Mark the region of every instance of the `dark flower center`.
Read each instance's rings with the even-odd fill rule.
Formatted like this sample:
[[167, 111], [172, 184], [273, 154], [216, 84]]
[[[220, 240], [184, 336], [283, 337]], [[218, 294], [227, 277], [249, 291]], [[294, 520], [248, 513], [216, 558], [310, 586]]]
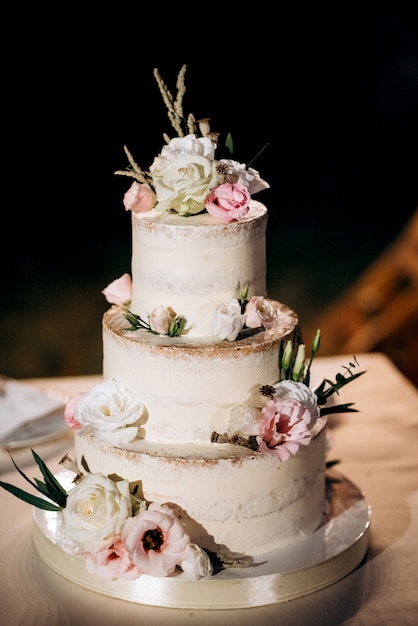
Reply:
[[142, 540], [144, 548], [146, 551], [153, 550], [158, 551], [164, 542], [163, 533], [158, 527], [157, 529], [153, 529], [146, 532], [143, 536]]

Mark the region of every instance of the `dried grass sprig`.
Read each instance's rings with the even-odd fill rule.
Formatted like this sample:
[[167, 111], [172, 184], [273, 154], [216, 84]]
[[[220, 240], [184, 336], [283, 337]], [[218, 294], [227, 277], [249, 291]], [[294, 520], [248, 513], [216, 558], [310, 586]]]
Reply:
[[158, 68], [154, 68], [154, 75], [165, 105], [167, 109], [167, 113], [171, 124], [179, 137], [184, 137], [183, 127], [186, 125], [183, 110], [183, 99], [186, 91], [185, 82], [185, 74], [187, 67], [185, 63], [181, 68], [178, 75], [176, 85], [177, 91], [176, 100], [160, 76]]
[[143, 171], [141, 167], [137, 165], [131, 154], [126, 146], [124, 146], [124, 150], [128, 158], [131, 168], [127, 168], [126, 170], [119, 170], [114, 173], [118, 175], [126, 176], [134, 178], [139, 182], [144, 184], [148, 184], [152, 185], [152, 179], [151, 175], [147, 172]]

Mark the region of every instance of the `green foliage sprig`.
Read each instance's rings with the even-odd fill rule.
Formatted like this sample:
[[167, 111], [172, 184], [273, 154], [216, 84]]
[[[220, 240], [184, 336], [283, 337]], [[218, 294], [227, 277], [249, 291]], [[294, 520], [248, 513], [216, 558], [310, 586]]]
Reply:
[[34, 482], [28, 478], [24, 472], [18, 467], [11, 455], [10, 456], [15, 467], [21, 476], [39, 492], [49, 500], [35, 496], [15, 486], [0, 480], [0, 486], [22, 500], [38, 508], [49, 511], [59, 511], [65, 508], [68, 495], [66, 491], [53, 475], [44, 462], [34, 450], [30, 450], [44, 478], [44, 482], [34, 477]]
[[[297, 327], [292, 340], [287, 340], [285, 345], [281, 345], [279, 354], [280, 372], [280, 380], [292, 380], [296, 382], [303, 382], [308, 388], [310, 384], [311, 368], [312, 364], [320, 346], [321, 330], [317, 330], [311, 345], [311, 356], [307, 362], [305, 351], [305, 345], [302, 340], [302, 336], [299, 327]], [[342, 388], [365, 373], [364, 371], [353, 373], [352, 370], [359, 365], [355, 355], [352, 362], [347, 366], [343, 366], [346, 372], [345, 374], [337, 373], [335, 381], [324, 379], [319, 386], [314, 391], [317, 397], [317, 403], [320, 408], [321, 416], [334, 413], [338, 413], [357, 412], [357, 409], [353, 408], [354, 403], [350, 403], [334, 404], [328, 407], [324, 406], [330, 398]]]
[[[151, 328], [151, 324], [143, 320], [140, 316], [127, 310], [124, 316], [126, 320], [130, 323], [130, 327], [124, 330], [131, 331], [135, 331], [140, 329], [144, 329], [153, 334], [160, 334]], [[185, 328], [186, 322], [186, 318], [177, 314], [170, 322], [167, 334], [169, 337], [173, 337], [180, 336], [183, 332]]]

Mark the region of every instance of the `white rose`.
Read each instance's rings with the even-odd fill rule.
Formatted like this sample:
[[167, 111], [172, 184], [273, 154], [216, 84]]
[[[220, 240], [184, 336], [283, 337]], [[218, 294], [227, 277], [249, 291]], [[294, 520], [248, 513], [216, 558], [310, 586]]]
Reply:
[[67, 552], [78, 553], [86, 552], [93, 553], [109, 545], [120, 534], [125, 520], [132, 515], [131, 501], [128, 480], [123, 480], [116, 482], [101, 474], [88, 474], [79, 484], [69, 491], [66, 505], [61, 514], [62, 518], [59, 530], [59, 543]]
[[214, 336], [231, 341], [235, 340], [239, 333], [242, 329], [244, 324], [244, 316], [241, 312], [241, 306], [237, 299], [233, 299], [218, 306], [215, 311], [212, 327], [212, 332]]
[[206, 552], [196, 544], [190, 543], [186, 550], [186, 559], [182, 561], [180, 565], [188, 580], [197, 580], [201, 577], [211, 575], [213, 571], [213, 566]]
[[160, 156], [155, 159], [150, 169], [158, 201], [156, 208], [161, 211], [173, 210], [182, 215], [198, 214], [205, 209], [205, 199], [212, 187], [218, 185], [218, 175], [216, 169], [216, 163], [213, 159], [214, 151], [214, 145], [209, 138], [196, 138], [193, 134], [186, 137], [173, 139], [168, 146], [164, 147]]
[[181, 138], [177, 137], [173, 138], [169, 143], [162, 148], [161, 152], [161, 156], [168, 160], [176, 160], [181, 155], [200, 155], [205, 157], [210, 160], [214, 160], [215, 155], [216, 145], [209, 137], [201, 137], [197, 138], [193, 133]]
[[126, 427], [137, 422], [144, 412], [144, 406], [130, 388], [115, 380], [108, 380], [95, 386], [89, 391], [82, 395], [74, 404], [74, 418], [83, 426], [92, 426], [96, 431], [96, 436], [104, 441], [121, 444], [129, 442], [137, 436], [138, 426]]
[[274, 385], [274, 387], [276, 396], [280, 398], [290, 398], [299, 401], [310, 413], [312, 418], [309, 427], [312, 428], [316, 422], [316, 421], [319, 416], [319, 409], [317, 405], [317, 396], [308, 386], [301, 382], [297, 382], [290, 380], [284, 380]]

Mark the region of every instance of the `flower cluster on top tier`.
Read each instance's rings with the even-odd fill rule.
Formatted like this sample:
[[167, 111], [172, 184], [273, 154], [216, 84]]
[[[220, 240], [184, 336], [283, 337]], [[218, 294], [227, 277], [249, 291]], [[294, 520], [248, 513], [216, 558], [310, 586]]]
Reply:
[[[222, 223], [240, 219], [249, 211], [251, 196], [270, 187], [268, 183], [260, 178], [258, 171], [233, 159], [215, 159], [219, 134], [210, 131], [210, 118], [196, 120], [193, 114], [189, 114], [186, 119], [183, 110], [183, 99], [185, 92], [185, 75], [187, 66], [183, 65], [177, 77], [177, 95], [173, 96], [161, 78], [158, 69], [154, 69], [154, 75], [166, 106], [169, 119], [178, 136], [171, 139], [165, 135], [166, 144], [155, 158], [148, 171], [144, 171], [137, 164], [125, 145], [125, 150], [130, 166], [125, 170], [117, 170], [115, 174], [133, 177], [135, 181], [124, 195], [124, 209], [136, 212], [145, 212], [154, 208], [161, 212], [174, 211], [183, 216], [197, 215], [205, 210]], [[229, 135], [225, 145], [233, 153], [232, 139]]]

